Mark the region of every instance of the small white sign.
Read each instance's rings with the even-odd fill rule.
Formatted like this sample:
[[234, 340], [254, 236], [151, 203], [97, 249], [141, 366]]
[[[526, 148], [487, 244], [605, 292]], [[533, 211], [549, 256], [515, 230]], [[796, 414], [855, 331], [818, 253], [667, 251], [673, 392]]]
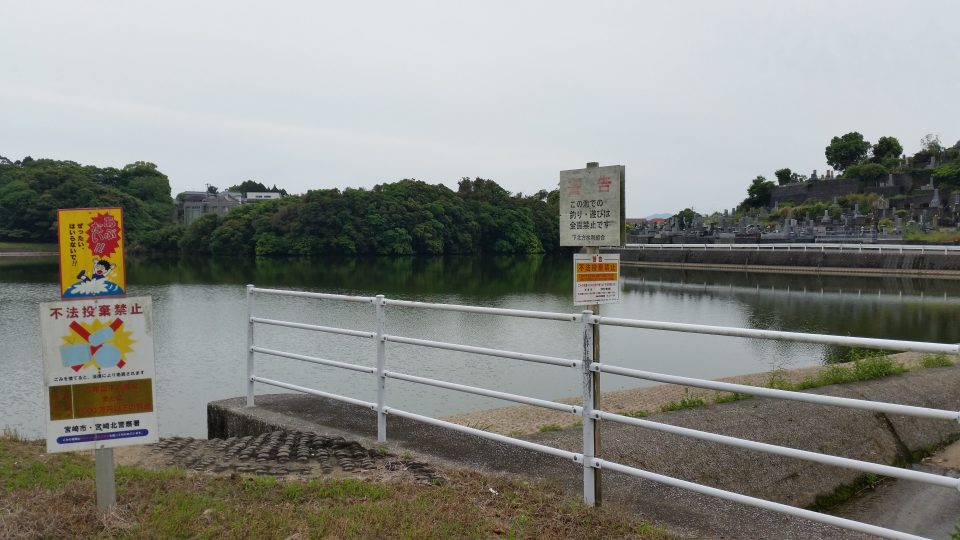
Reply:
[[45, 415], [47, 430], [47, 452], [61, 452], [146, 444], [158, 442], [158, 422], [155, 404], [152, 306], [151, 297], [75, 300], [40, 304], [41, 338], [43, 350]]
[[608, 304], [620, 302], [619, 274], [620, 270], [620, 254], [574, 254], [574, 305]]
[[560, 172], [559, 195], [559, 233], [561, 246], [623, 246], [624, 222], [623, 196], [624, 192], [624, 166], [616, 166], [594, 167]]

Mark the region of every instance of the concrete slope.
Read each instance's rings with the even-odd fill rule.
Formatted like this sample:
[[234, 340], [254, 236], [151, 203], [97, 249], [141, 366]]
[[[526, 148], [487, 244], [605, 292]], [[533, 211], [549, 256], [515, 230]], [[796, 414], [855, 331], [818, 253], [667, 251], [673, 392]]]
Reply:
[[[908, 452], [949, 442], [960, 436], [960, 424], [946, 421], [933, 421], [768, 399], [751, 399], [727, 404], [654, 415], [651, 420], [743, 438], [887, 464], [905, 458]], [[858, 472], [747, 451], [660, 432], [605, 422], [602, 427], [602, 458], [723, 489], [798, 506], [810, 505], [818, 495], [830, 493], [837, 487], [852, 482], [859, 476]], [[736, 538], [857, 538], [861, 535], [619, 474], [603, 471], [604, 500], [627, 507], [641, 517], [665, 524], [670, 530], [688, 537]], [[391, 416], [387, 433], [393, 449], [409, 449], [450, 464], [555, 479], [573, 495], [581, 494], [582, 469], [574, 463], [532, 451]], [[301, 395], [258, 396], [256, 409], [245, 409], [239, 398], [209, 404], [210, 437], [243, 435], [279, 428], [322, 431], [360, 439], [369, 444], [375, 436], [375, 413], [368, 409]], [[818, 389], [817, 393], [960, 410], [960, 366], [920, 371], [886, 379]], [[581, 450], [580, 429], [531, 435], [530, 440], [575, 451]]]

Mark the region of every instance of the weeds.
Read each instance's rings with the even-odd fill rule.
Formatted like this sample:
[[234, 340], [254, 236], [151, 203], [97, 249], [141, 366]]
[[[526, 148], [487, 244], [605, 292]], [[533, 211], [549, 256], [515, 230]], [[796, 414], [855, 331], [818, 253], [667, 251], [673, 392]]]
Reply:
[[542, 433], [549, 432], [553, 432], [562, 431], [563, 427], [557, 424], [545, 424], [537, 430]]
[[706, 405], [706, 403], [702, 398], [686, 396], [678, 401], [671, 401], [661, 406], [658, 410], [661, 412], [666, 412], [701, 407]]
[[633, 411], [629, 411], [618, 413], [624, 416], [636, 418], [641, 418], [649, 416], [648, 412], [644, 410], [635, 410]]
[[954, 366], [954, 361], [947, 355], [943, 353], [934, 355], [932, 354], [926, 354], [921, 357], [920, 366], [925, 369]]
[[753, 396], [748, 394], [733, 392], [735, 393], [724, 393], [716, 395], [712, 401], [716, 404], [720, 404], [733, 402], [747, 399], [751, 399]]
[[44, 455], [42, 441], [17, 441], [4, 437], [0, 442], [0, 508], [4, 509], [0, 523], [0, 537], [195, 538], [285, 538], [289, 537], [370, 538], [486, 538], [500, 536], [511, 538], [665, 538], [663, 529], [609, 509], [588, 508], [563, 496], [558, 484], [524, 482], [470, 471], [446, 471], [447, 482], [438, 486], [402, 481], [375, 482], [351, 478], [319, 478], [308, 481], [284, 480], [271, 477], [217, 476], [174, 470], [149, 471], [131, 467], [118, 468], [118, 509], [108, 514], [96, 512], [92, 459], [88, 453]]

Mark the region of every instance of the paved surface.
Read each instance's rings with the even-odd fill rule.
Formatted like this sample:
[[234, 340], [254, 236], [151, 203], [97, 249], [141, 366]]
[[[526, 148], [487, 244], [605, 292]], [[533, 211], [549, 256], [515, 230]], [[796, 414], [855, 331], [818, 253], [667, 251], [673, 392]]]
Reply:
[[[750, 400], [655, 415], [649, 419], [733, 436], [889, 464], [909, 450], [960, 436], [960, 427], [955, 423], [878, 415], [869, 412], [762, 399]], [[830, 493], [837, 486], [851, 482], [859, 475], [851, 471], [767, 455], [607, 422], [602, 427], [603, 457], [626, 465], [797, 506], [808, 506], [818, 494]], [[676, 534], [693, 538], [866, 538], [860, 534], [615, 473], [604, 471], [604, 500], [628, 508], [642, 518], [663, 524]], [[388, 417], [388, 439], [395, 454], [409, 448], [425, 461], [554, 479], [573, 496], [581, 495], [582, 468], [571, 461], [396, 417]], [[245, 430], [294, 429], [356, 438], [369, 446], [375, 437], [375, 413], [368, 409], [302, 395], [258, 396], [256, 409], [245, 409], [241, 398], [210, 404], [211, 426], [237, 434]], [[960, 410], [960, 367], [929, 370], [876, 381], [818, 389], [821, 393]], [[581, 448], [581, 431], [571, 429], [531, 436], [527, 439], [576, 452]], [[884, 523], [866, 514], [858, 514], [863, 520], [915, 533], [922, 532], [911, 523]]]
[[[960, 494], [957, 490], [898, 480], [888, 480], [837, 509], [834, 513], [839, 516], [899, 530], [909, 531], [918, 535], [936, 539], [949, 540], [952, 534], [960, 528]], [[956, 442], [913, 468], [927, 472], [946, 475], [956, 478], [960, 476], [960, 442]]]

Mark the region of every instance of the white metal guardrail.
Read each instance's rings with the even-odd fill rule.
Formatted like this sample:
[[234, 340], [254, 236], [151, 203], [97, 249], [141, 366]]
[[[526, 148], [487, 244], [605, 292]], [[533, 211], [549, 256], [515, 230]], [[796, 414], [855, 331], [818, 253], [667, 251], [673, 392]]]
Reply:
[[[605, 469], [827, 524], [889, 538], [921, 538], [906, 533], [685, 481], [606, 460], [595, 453], [596, 420], [606, 420], [756, 451], [960, 490], [960, 479], [951, 477], [732, 437], [617, 414], [593, 408], [594, 379], [601, 372], [659, 382], [803, 402], [950, 421], [960, 421], [960, 411], [955, 411], [821, 395], [728, 383], [642, 371], [593, 360], [593, 325], [598, 325], [762, 339], [864, 347], [889, 350], [960, 355], [960, 345], [775, 331], [628, 319], [596, 316], [590, 311], [574, 314], [394, 300], [382, 296], [362, 297], [260, 288], [248, 284], [247, 406], [255, 406], [254, 384], [259, 383], [354, 404], [377, 411], [378, 440], [386, 441], [386, 416], [394, 415], [571, 460], [583, 466], [584, 501], [588, 505], [595, 505], [596, 470]], [[574, 452], [460, 425], [386, 405], [387, 379], [400, 380], [576, 414], [583, 418], [583, 447], [581, 452]], [[583, 400], [579, 406], [386, 370], [386, 343], [394, 343], [499, 357], [575, 369], [582, 382]], [[576, 324], [582, 337], [582, 346], [577, 358], [562, 358], [386, 334], [384, 311], [391, 306], [570, 322]], [[372, 332], [253, 317], [254, 294], [280, 295], [371, 304], [376, 329]], [[254, 369], [254, 354], [268, 355], [376, 375], [377, 402], [370, 402], [258, 376]], [[376, 368], [259, 347], [254, 344], [254, 327], [259, 324], [335, 334], [373, 340], [376, 345]]]
[[926, 253], [955, 254], [960, 252], [960, 246], [938, 245], [873, 244], [819, 243], [776, 243], [754, 244], [719, 244], [697, 243], [667, 244], [633, 244], [627, 243], [625, 249], [651, 250], [656, 251], [679, 250], [730, 251], [803, 251], [826, 252], [853, 252], [898, 253], [913, 252]]

